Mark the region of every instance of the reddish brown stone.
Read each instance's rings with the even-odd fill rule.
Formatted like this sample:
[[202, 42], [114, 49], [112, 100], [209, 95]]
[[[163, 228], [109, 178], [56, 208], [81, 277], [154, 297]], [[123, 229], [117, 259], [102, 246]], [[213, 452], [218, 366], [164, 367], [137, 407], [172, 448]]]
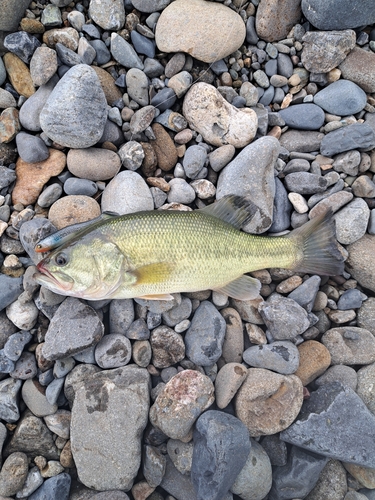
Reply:
[[155, 123], [151, 126], [156, 138], [155, 141], [152, 141], [152, 145], [155, 152], [157, 159], [158, 165], [163, 171], [168, 171], [175, 167], [178, 159], [177, 151], [172, 139], [162, 125], [157, 123]]

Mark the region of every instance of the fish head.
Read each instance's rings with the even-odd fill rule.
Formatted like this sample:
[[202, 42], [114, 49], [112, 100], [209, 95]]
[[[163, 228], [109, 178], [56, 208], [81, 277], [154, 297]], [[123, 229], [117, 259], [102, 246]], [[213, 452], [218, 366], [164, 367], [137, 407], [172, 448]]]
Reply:
[[91, 300], [101, 300], [107, 298], [117, 289], [121, 282], [124, 257], [115, 245], [109, 242], [97, 241], [81, 241], [59, 247], [49, 253], [37, 266], [38, 272], [34, 275], [37, 282], [55, 293]]

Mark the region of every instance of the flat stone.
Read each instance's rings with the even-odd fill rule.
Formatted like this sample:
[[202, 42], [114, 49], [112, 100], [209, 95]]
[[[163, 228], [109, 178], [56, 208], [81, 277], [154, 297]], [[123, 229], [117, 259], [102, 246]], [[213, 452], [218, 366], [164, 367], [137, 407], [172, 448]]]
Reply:
[[[129, 490], [140, 466], [141, 456], [141, 438], [143, 430], [146, 426], [149, 406], [149, 374], [145, 369], [129, 366], [101, 372], [92, 375], [80, 383], [77, 387], [72, 411], [71, 430], [71, 447], [80, 482], [93, 489], [106, 490], [118, 489]], [[121, 434], [111, 432], [112, 428], [121, 428]], [[113, 463], [122, 463], [121, 468], [113, 467]]]
[[4, 462], [0, 472], [0, 495], [7, 497], [11, 495], [15, 495], [22, 487], [26, 479], [28, 471], [28, 459], [25, 453], [19, 452], [15, 452], [7, 457]]
[[296, 372], [297, 368], [299, 368], [299, 362], [300, 358], [299, 351], [295, 345], [288, 341], [276, 341], [270, 344], [253, 346], [245, 350], [243, 354], [243, 359], [250, 367], [267, 369], [286, 375], [288, 375]]
[[367, 150], [372, 149], [375, 145], [375, 132], [367, 123], [355, 123], [330, 132], [324, 136], [320, 146], [320, 153], [325, 156], [330, 156], [350, 150], [354, 149]]
[[77, 299], [68, 296], [60, 306], [52, 319], [48, 328], [43, 346], [43, 356], [50, 360], [61, 359], [81, 351], [97, 343], [103, 335], [104, 331], [104, 327], [96, 313], [92, 308], [82, 303]]
[[[226, 323], [226, 328], [224, 340], [222, 348], [222, 358], [226, 364], [234, 362], [239, 364], [242, 360], [242, 355], [244, 348], [243, 327], [240, 315], [235, 309], [228, 307], [220, 310], [220, 313], [223, 317]], [[223, 296], [226, 300], [227, 303], [227, 297]]]
[[244, 366], [239, 363], [229, 362], [224, 365], [217, 374], [215, 381], [215, 386], [216, 404], [221, 409], [226, 407], [231, 401], [236, 394], [240, 386], [241, 386], [247, 375], [247, 371]]
[[256, 14], [256, 31], [258, 36], [263, 40], [270, 42], [281, 40], [287, 37], [288, 34], [292, 27], [299, 22], [301, 14], [300, 6], [300, 2], [293, 0], [284, 1], [282, 5], [276, 0], [269, 0], [259, 5]]
[[226, 144], [231, 144], [236, 148], [243, 147], [250, 143], [253, 139], [257, 130], [258, 122], [255, 112], [249, 108], [237, 108], [228, 103], [216, 88], [204, 82], [200, 82], [191, 87], [186, 95], [183, 104], [183, 114], [189, 123], [190, 127], [199, 132], [207, 142], [215, 146], [222, 146]]
[[348, 365], [361, 364], [372, 364], [375, 360], [375, 340], [373, 336], [368, 330], [361, 328], [348, 326], [329, 329], [323, 336], [321, 340], [331, 354], [331, 361], [333, 365], [342, 364]]
[[351, 389], [337, 382], [331, 384], [323, 385], [316, 391], [312, 393], [309, 399], [305, 401], [298, 419], [287, 429], [281, 432], [280, 436], [282, 440], [324, 456], [355, 464], [373, 468], [375, 464], [374, 446], [370, 437], [375, 429], [375, 417], [369, 410], [357, 394]]
[[285, 122], [285, 124], [291, 128], [302, 130], [318, 130], [324, 123], [325, 119], [323, 110], [320, 107], [313, 104], [297, 104], [281, 110], [279, 114]]
[[68, 195], [59, 199], [50, 207], [49, 214], [49, 220], [57, 229], [61, 229], [69, 225], [87, 221], [98, 217], [101, 213], [99, 203], [89, 196], [83, 195]]
[[[224, 5], [211, 3], [201, 0], [191, 0], [188, 4], [182, 0], [173, 2], [163, 10], [156, 26], [155, 39], [159, 50], [163, 52], [186, 52], [196, 59], [209, 63], [219, 60], [231, 54], [241, 46], [245, 38], [246, 31], [245, 25], [239, 15]], [[231, 33], [224, 45], [222, 42], [223, 33]], [[201, 43], [196, 43], [198, 38]]]
[[282, 134], [280, 138], [280, 145], [286, 149], [291, 152], [294, 151], [294, 152], [307, 153], [319, 150], [322, 139], [325, 137], [323, 133], [312, 131], [289, 130]]
[[[341, 30], [339, 31], [324, 31], [318, 32], [314, 31], [310, 31], [305, 34], [302, 39], [303, 43], [303, 48], [301, 58], [303, 65], [307, 70], [313, 73], [327, 73], [338, 66], [346, 57], [351, 50], [355, 47], [356, 39], [356, 33], [352, 30]], [[351, 114], [350, 112], [345, 114]], [[344, 80], [339, 81], [344, 82]]]
[[136, 68], [142, 70], [144, 66], [141, 60], [132, 46], [123, 38], [116, 33], [111, 33], [111, 39], [110, 52], [116, 61], [126, 68]]
[[356, 84], [348, 80], [341, 79], [320, 90], [314, 97], [314, 102], [319, 106], [329, 113], [340, 116], [345, 116], [355, 114], [361, 111], [366, 104], [367, 100], [365, 92]]
[[168, 133], [161, 124], [155, 123], [151, 126], [155, 136], [155, 140], [152, 140], [151, 143], [157, 158], [158, 166], [164, 171], [169, 171], [174, 168], [178, 160], [178, 156], [176, 147]]
[[119, 171], [121, 166], [121, 162], [118, 154], [111, 150], [100, 148], [87, 148], [83, 149], [70, 149], [67, 156], [67, 166], [70, 172], [77, 177], [94, 181], [112, 179]]
[[266, 301], [259, 305], [259, 311], [268, 329], [275, 340], [291, 340], [305, 331], [310, 325], [307, 313], [298, 303], [291, 299], [280, 296], [272, 296]]
[[298, 346], [299, 356], [299, 366], [295, 373], [301, 380], [304, 387], [309, 384], [319, 376], [323, 374], [331, 364], [331, 356], [329, 350], [323, 345], [321, 343], [314, 340], [308, 340]]
[[105, 30], [111, 30], [115, 31], [119, 30], [124, 26], [125, 20], [125, 13], [124, 2], [121, 0], [91, 0], [89, 8], [89, 16], [95, 23]]
[[44, 387], [40, 385], [36, 379], [27, 379], [23, 385], [22, 390], [22, 397], [25, 403], [32, 413], [38, 417], [43, 417], [49, 415], [54, 414], [59, 407], [55, 404], [50, 404], [47, 400]]
[[348, 204], [353, 198], [353, 194], [346, 191], [339, 191], [328, 196], [319, 202], [310, 210], [309, 214], [310, 220], [325, 213], [329, 210], [332, 210], [333, 213], [335, 213], [341, 208]]
[[354, 28], [375, 23], [375, 15], [373, 10], [371, 0], [360, 0], [358, 3], [358, 9], [354, 13], [351, 9], [352, 3], [348, 0], [344, 0], [338, 4], [333, 0], [323, 2], [319, 0], [302, 0], [302, 11], [307, 20], [318, 29], [327, 30], [335, 29], [342, 30], [349, 28]]
[[182, 439], [188, 434], [199, 415], [213, 403], [214, 399], [214, 387], [210, 379], [206, 376], [196, 371], [190, 370], [184, 370], [173, 377], [164, 387], [159, 394], [150, 410], [149, 416], [151, 423], [171, 438], [176, 439]]
[[251, 436], [255, 436], [275, 434], [288, 427], [294, 421], [300, 410], [303, 402], [303, 388], [300, 379], [294, 375], [283, 375], [277, 374], [268, 370], [257, 368], [250, 368], [246, 379], [239, 390], [235, 402], [235, 413], [248, 428]]
[[32, 163], [27, 162], [19, 158], [16, 164], [16, 172], [17, 178], [15, 186], [12, 193], [12, 198], [13, 204], [20, 203], [27, 205], [35, 203], [43, 188], [50, 178], [59, 175], [64, 169], [66, 162], [66, 157], [64, 152], [51, 148], [49, 150], [49, 157], [45, 160], [40, 162]]
[[89, 66], [78, 64], [69, 70], [56, 85], [45, 103], [40, 116], [40, 124], [46, 135], [59, 144], [69, 147], [78, 148], [94, 146], [102, 136], [107, 117], [107, 103], [97, 75]]
[[373, 266], [371, 266], [371, 257], [375, 244], [375, 236], [366, 234], [363, 237], [348, 246], [349, 256], [347, 263], [348, 268], [353, 278], [357, 280], [362, 286], [375, 292], [375, 272]]
[[31, 77], [30, 72], [27, 66], [21, 59], [11, 52], [7, 52], [3, 57], [3, 61], [10, 81], [13, 86], [18, 93], [28, 98], [35, 93], [35, 88]]
[[328, 180], [324, 177], [318, 174], [307, 172], [296, 172], [285, 175], [285, 182], [286, 186], [289, 191], [294, 192], [301, 194], [312, 194], [324, 192], [327, 188], [328, 184]]
[[[342, 73], [342, 77], [355, 83], [366, 92], [375, 92], [374, 71], [375, 54], [371, 51], [367, 51], [358, 47], [355, 47], [340, 65], [339, 68]], [[366, 22], [367, 25], [368, 20]]]
[[204, 498], [208, 500], [215, 500], [224, 496], [232, 486], [237, 476], [245, 464], [250, 451], [250, 441], [247, 429], [241, 421], [232, 415], [210, 409], [198, 418], [193, 436], [194, 446], [192, 461], [191, 478], [198, 498]]
[[365, 235], [370, 214], [368, 206], [364, 200], [360, 198], [356, 198], [341, 209], [334, 217], [336, 224], [336, 236], [338, 241], [343, 244], [352, 244], [361, 239]]

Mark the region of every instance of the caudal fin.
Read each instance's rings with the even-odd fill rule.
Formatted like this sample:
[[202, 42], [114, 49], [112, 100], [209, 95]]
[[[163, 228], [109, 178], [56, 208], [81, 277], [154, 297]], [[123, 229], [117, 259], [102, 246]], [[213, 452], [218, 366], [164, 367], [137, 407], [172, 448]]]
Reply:
[[344, 270], [344, 266], [343, 257], [338, 248], [335, 233], [335, 226], [332, 217], [333, 213], [330, 209], [327, 213], [313, 219], [302, 226], [294, 230], [285, 237], [292, 239], [296, 247], [300, 257], [293, 269], [299, 272], [305, 272], [311, 274], [326, 275], [330, 276], [341, 275]]

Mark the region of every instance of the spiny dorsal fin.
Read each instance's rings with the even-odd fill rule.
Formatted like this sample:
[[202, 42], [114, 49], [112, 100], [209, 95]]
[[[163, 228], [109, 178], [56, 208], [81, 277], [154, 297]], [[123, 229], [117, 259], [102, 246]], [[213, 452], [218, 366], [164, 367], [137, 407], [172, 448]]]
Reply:
[[244, 197], [233, 195], [227, 195], [215, 203], [200, 210], [206, 214], [213, 216], [226, 222], [239, 229], [254, 216], [258, 208], [254, 203]]
[[228, 283], [224, 286], [215, 290], [236, 299], [243, 300], [252, 300], [258, 297], [261, 286], [260, 282], [256, 279], [246, 275], [243, 275], [238, 278]]

